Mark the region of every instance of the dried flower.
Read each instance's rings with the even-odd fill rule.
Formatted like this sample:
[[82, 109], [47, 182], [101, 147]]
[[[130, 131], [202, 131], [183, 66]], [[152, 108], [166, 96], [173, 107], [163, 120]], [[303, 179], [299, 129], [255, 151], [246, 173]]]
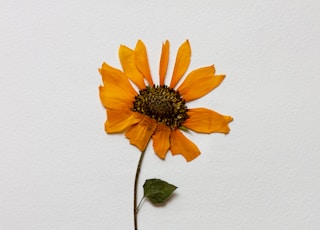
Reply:
[[[205, 95], [221, 84], [226, 75], [215, 75], [215, 70], [214, 65], [197, 69], [189, 73], [179, 87], [176, 86], [186, 72], [190, 62], [191, 52], [191, 48], [188, 40], [181, 45], [178, 51], [170, 85], [166, 87], [165, 80], [169, 57], [169, 42], [167, 41], [163, 44], [160, 61], [159, 76], [159, 85], [155, 85], [152, 78], [148, 61], [146, 48], [143, 42], [139, 39], [134, 50], [124, 46], [120, 46], [119, 52], [119, 56], [122, 67], [122, 71], [104, 63], [99, 70], [102, 76], [103, 84], [99, 87], [101, 103], [105, 106], [107, 113], [107, 120], [105, 124], [105, 130], [109, 133], [120, 133], [124, 132], [130, 143], [134, 145], [142, 151], [146, 149], [148, 142], [152, 139], [155, 153], [164, 160], [169, 148], [173, 155], [180, 154], [188, 161], [195, 159], [200, 153], [198, 147], [185, 136], [182, 131], [188, 129], [200, 133], [209, 133], [218, 132], [227, 134], [229, 131], [228, 123], [232, 121], [232, 117], [228, 116], [222, 115], [212, 110], [204, 108], [195, 108], [191, 109], [187, 107], [187, 102], [197, 99]], [[140, 92], [136, 92], [131, 82], [137, 86]]]

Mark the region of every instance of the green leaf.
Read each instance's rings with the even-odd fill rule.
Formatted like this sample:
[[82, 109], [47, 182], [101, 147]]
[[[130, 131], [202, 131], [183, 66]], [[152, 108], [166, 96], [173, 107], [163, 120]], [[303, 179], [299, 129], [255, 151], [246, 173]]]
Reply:
[[160, 204], [167, 200], [171, 195], [177, 188], [177, 187], [162, 180], [158, 179], [147, 179], [144, 184], [143, 186], [144, 190], [144, 197], [148, 198], [153, 204]]

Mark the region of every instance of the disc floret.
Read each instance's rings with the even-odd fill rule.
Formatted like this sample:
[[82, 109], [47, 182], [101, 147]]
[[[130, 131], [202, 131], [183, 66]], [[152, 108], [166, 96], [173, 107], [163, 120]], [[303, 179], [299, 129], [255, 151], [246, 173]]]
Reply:
[[179, 93], [179, 92], [167, 86], [163, 85], [164, 86], [158, 86], [152, 87], [148, 86], [144, 89], [139, 91], [139, 95], [136, 96], [134, 101], [132, 110], [148, 116], [154, 119], [159, 123], [163, 123], [172, 129], [179, 128], [184, 121], [188, 118], [187, 111], [188, 110], [185, 101]]

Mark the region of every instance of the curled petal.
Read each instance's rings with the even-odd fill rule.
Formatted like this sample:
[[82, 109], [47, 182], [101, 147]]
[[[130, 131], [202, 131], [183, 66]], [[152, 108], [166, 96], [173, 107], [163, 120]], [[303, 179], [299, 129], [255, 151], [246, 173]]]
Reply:
[[170, 139], [171, 147], [171, 151], [173, 155], [181, 154], [185, 158], [187, 162], [191, 161], [200, 155], [200, 151], [196, 145], [183, 135], [179, 129], [176, 129], [172, 131]]
[[119, 58], [124, 72], [128, 77], [139, 89], [143, 89], [145, 88], [145, 84], [143, 76], [139, 71], [136, 66], [135, 59], [134, 50], [131, 49], [125, 46], [121, 45], [119, 49]]
[[135, 62], [138, 69], [142, 74], [144, 77], [148, 82], [150, 86], [153, 86], [154, 84], [152, 78], [148, 61], [148, 58], [146, 48], [144, 44], [141, 40], [139, 40], [136, 45], [135, 50]]
[[234, 119], [230, 116], [228, 116], [222, 115], [214, 111], [208, 109], [202, 108], [194, 108], [196, 109], [191, 109], [186, 113], [190, 116], [189, 117], [182, 125], [196, 132], [201, 133], [210, 133], [217, 132], [227, 134], [230, 130], [228, 123], [232, 121]]
[[140, 151], [144, 151], [145, 150], [150, 139], [155, 130], [157, 125], [155, 120], [143, 115], [139, 114], [141, 118], [140, 122], [132, 126], [127, 130], [125, 134], [128, 139], [129, 139], [131, 144], [135, 145]]
[[167, 40], [162, 46], [162, 51], [160, 61], [159, 75], [160, 79], [160, 86], [163, 86], [165, 81], [165, 78], [167, 70], [169, 58], [169, 41]]
[[221, 84], [225, 77], [225, 75], [214, 75], [215, 71], [214, 66], [208, 66], [210, 67], [205, 67], [197, 69], [193, 71], [189, 74], [188, 75], [184, 81], [179, 87], [178, 89], [177, 89], [186, 101], [190, 101], [201, 97], [205, 95], [215, 88]]
[[171, 81], [170, 86], [170, 88], [174, 88], [179, 81], [185, 73], [187, 70], [190, 63], [191, 53], [191, 48], [188, 40], [186, 40], [180, 47], [177, 54], [175, 64]]
[[141, 119], [136, 113], [129, 110], [124, 110], [120, 111], [107, 109], [107, 120], [105, 123], [105, 129], [107, 133], [119, 133], [124, 131], [134, 124], [138, 123]]
[[155, 153], [162, 159], [164, 159], [168, 150], [170, 147], [170, 143], [169, 138], [170, 140], [171, 129], [167, 126], [163, 124], [158, 124], [155, 132], [153, 136], [152, 137], [153, 141], [153, 145]]

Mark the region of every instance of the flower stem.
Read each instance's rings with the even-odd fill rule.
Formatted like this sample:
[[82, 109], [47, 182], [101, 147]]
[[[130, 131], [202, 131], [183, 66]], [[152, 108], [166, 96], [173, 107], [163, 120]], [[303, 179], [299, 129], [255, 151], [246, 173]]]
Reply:
[[136, 172], [134, 186], [134, 218], [134, 224], [135, 230], [138, 230], [137, 219], [138, 210], [137, 201], [137, 196], [138, 184], [141, 168], [142, 163], [145, 153], [145, 151], [142, 151], [140, 157], [137, 167]]

